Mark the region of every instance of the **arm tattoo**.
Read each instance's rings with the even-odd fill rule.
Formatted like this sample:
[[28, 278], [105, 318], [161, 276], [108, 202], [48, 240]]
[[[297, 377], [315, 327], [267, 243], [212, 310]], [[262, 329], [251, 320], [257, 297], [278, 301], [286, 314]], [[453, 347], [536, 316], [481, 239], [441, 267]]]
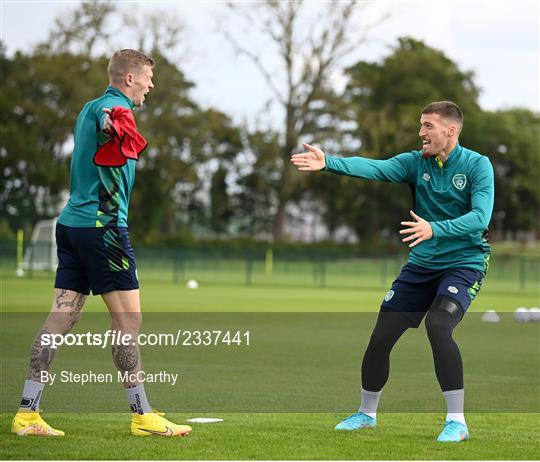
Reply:
[[32, 345], [30, 357], [30, 361], [27, 376], [27, 380], [41, 381], [41, 371], [48, 371], [56, 355], [56, 349], [53, 349], [49, 346], [42, 346], [41, 338], [43, 334], [51, 334], [46, 330], [42, 329], [37, 334]]

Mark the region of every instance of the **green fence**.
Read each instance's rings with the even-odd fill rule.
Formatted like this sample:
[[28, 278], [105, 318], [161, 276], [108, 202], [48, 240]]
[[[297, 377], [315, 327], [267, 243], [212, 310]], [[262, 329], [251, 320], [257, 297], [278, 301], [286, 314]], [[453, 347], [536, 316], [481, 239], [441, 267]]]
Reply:
[[[138, 270], [141, 281], [151, 281], [184, 284], [191, 278], [203, 284], [277, 286], [302, 286], [368, 288], [387, 287], [397, 275], [406, 258], [405, 254], [398, 254], [375, 257], [366, 257], [359, 254], [341, 254], [310, 251], [305, 249], [290, 251], [266, 249], [259, 250], [216, 248], [151, 248], [139, 247], [136, 252]], [[494, 254], [491, 260], [488, 282], [503, 290], [534, 290], [540, 288], [540, 259], [537, 255], [525, 256], [506, 256]], [[25, 262], [23, 271], [19, 268], [19, 276], [27, 278], [50, 278], [54, 272], [55, 264], [49, 257], [54, 251], [50, 244], [29, 244], [25, 249]], [[17, 272], [17, 253], [15, 244], [0, 245], [2, 277], [14, 277]]]

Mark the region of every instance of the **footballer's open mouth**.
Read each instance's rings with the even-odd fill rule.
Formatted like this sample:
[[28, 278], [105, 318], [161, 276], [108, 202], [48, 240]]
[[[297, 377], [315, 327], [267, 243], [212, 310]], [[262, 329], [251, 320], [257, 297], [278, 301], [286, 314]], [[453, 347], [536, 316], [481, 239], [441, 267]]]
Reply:
[[429, 146], [431, 143], [431, 141], [427, 139], [423, 139], [422, 142], [422, 146], [424, 150], [429, 147]]

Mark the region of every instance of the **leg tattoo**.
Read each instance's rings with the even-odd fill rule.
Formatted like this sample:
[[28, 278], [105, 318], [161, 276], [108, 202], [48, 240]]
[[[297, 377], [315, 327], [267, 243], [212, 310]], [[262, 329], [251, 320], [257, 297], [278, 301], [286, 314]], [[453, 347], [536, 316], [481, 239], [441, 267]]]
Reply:
[[68, 308], [69, 318], [70, 316], [69, 326], [68, 330], [72, 328], [79, 320], [81, 315], [82, 309], [87, 298], [85, 294], [75, 293], [74, 298], [69, 298], [66, 290], [62, 288], [60, 294], [56, 298], [56, 309], [59, 310], [63, 308]]
[[122, 345], [118, 346], [115, 345], [113, 348], [114, 359], [118, 369], [122, 371], [131, 371], [137, 366], [138, 362], [138, 352], [136, 346], [126, 346]]
[[49, 346], [42, 346], [42, 335], [51, 333], [43, 329], [38, 332], [32, 345], [29, 365], [27, 379], [39, 382], [41, 381], [41, 371], [48, 371], [56, 355], [56, 349], [53, 349]]
[[[122, 373], [128, 372], [129, 374], [136, 373], [140, 370], [139, 353], [138, 349], [136, 345], [112, 345], [113, 359], [118, 370]], [[127, 380], [123, 384], [128, 388], [138, 386], [139, 382], [135, 380], [130, 380], [130, 376], [127, 376]]]
[[42, 336], [45, 334], [49, 335], [53, 333], [60, 334], [64, 334], [70, 331], [80, 318], [83, 307], [87, 297], [86, 295], [75, 293], [74, 297], [70, 297], [65, 289], [61, 289], [60, 293], [56, 296], [55, 305], [56, 310], [68, 307], [68, 311], [57, 311], [53, 310], [49, 316], [44, 326], [38, 333], [35, 338], [31, 348], [30, 361], [27, 375], [27, 379], [40, 382], [41, 378], [41, 372], [49, 370], [55, 358], [57, 349], [42, 345]]

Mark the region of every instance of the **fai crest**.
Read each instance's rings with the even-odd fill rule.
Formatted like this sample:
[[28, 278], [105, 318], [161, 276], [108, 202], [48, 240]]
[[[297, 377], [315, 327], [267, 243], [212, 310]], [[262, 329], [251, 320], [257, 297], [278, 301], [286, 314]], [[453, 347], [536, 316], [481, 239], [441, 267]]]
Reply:
[[452, 182], [456, 189], [461, 190], [465, 188], [467, 180], [466, 175], [462, 174], [457, 174], [453, 176]]

